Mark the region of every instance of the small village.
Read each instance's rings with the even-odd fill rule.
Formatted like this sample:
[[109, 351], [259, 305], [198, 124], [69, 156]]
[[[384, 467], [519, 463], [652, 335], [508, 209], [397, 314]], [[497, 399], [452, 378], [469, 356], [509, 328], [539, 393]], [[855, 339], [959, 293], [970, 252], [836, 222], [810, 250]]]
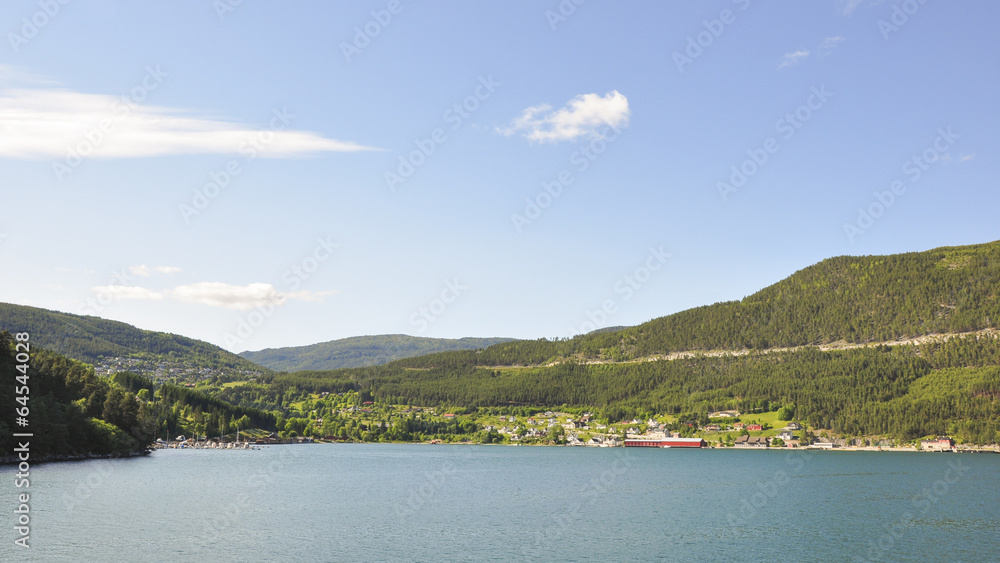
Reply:
[[244, 379], [260, 375], [260, 373], [249, 370], [222, 370], [205, 367], [200, 367], [187, 362], [165, 361], [158, 359], [148, 359], [136, 357], [102, 357], [99, 361], [94, 363], [95, 374], [102, 376], [109, 376], [121, 372], [129, 372], [148, 377], [158, 384], [166, 382], [175, 382], [193, 388], [197, 382], [222, 377], [239, 377]]
[[[391, 405], [361, 400], [356, 392], [336, 393], [321, 392], [294, 405], [302, 418], [291, 417], [277, 433], [254, 430], [215, 438], [178, 436], [170, 441], [158, 440], [156, 448], [233, 449], [251, 449], [262, 446], [288, 444], [414, 441], [431, 444], [472, 443], [507, 445], [561, 445], [575, 447], [725, 448], [770, 450], [800, 448], [847, 451], [1000, 452], [999, 446], [978, 447], [958, 445], [948, 436], [937, 436], [906, 444], [884, 439], [848, 439], [808, 429], [799, 421], [780, 421], [776, 412], [746, 414], [733, 410], [710, 412], [704, 425], [695, 420], [680, 420], [677, 416], [659, 415], [642, 420], [635, 418], [615, 423], [599, 420], [591, 411], [573, 412], [520, 408], [497, 414], [493, 408], [439, 412], [439, 408]], [[417, 439], [400, 439], [390, 431], [415, 423], [435, 424], [439, 431]], [[343, 431], [345, 427], [357, 429], [355, 434]], [[441, 425], [455, 430], [441, 432]]]

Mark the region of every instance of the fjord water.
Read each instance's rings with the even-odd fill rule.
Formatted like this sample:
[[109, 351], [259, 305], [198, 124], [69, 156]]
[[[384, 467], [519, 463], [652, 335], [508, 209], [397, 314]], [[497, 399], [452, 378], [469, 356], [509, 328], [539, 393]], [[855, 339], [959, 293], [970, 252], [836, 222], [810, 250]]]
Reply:
[[0, 468], [0, 503], [5, 504], [7, 539], [0, 551], [2, 561], [856, 561], [1000, 561], [1000, 456], [914, 453], [799, 452], [708, 450], [342, 444], [267, 447], [259, 451], [164, 450], [138, 459], [45, 464], [31, 468], [31, 549], [13, 546], [14, 467]]

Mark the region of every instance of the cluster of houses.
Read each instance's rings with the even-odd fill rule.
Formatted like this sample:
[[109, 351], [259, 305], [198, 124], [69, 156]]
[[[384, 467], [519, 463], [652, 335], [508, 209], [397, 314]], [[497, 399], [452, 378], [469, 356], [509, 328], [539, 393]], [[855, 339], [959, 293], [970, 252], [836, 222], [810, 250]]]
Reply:
[[616, 437], [597, 434], [584, 441], [576, 431], [581, 430], [591, 430], [598, 431], [607, 430], [607, 425], [592, 421], [593, 414], [588, 412], [581, 415], [578, 419], [571, 417], [562, 417], [557, 413], [546, 411], [543, 415], [528, 417], [524, 426], [517, 424], [518, 420], [516, 416], [503, 415], [498, 417], [500, 423], [509, 423], [502, 426], [486, 425], [483, 429], [488, 432], [494, 431], [507, 436], [513, 442], [518, 442], [525, 438], [543, 438], [549, 435], [550, 428], [561, 427], [565, 432], [567, 445], [575, 446], [612, 447], [621, 446], [621, 441]]
[[[206, 380], [217, 376], [237, 374], [249, 378], [261, 375], [261, 373], [250, 370], [233, 370], [223, 371], [189, 365], [182, 362], [170, 362], [156, 361], [137, 358], [115, 357], [103, 357], [94, 364], [95, 374], [103, 376], [108, 376], [127, 371], [148, 377], [159, 383], [169, 379], [200, 380]], [[187, 386], [194, 387], [193, 383]]]
[[[734, 441], [734, 447], [741, 448], [768, 448], [772, 439], [762, 436], [757, 436], [741, 435]], [[802, 430], [802, 426], [796, 422], [791, 422], [777, 434], [777, 438], [783, 441], [786, 447], [798, 447], [799, 443], [794, 434], [794, 432]], [[747, 431], [758, 431], [762, 430], [761, 424], [753, 424], [745, 425], [738, 423], [732, 426], [734, 427], [739, 426], [741, 431], [744, 427]]]

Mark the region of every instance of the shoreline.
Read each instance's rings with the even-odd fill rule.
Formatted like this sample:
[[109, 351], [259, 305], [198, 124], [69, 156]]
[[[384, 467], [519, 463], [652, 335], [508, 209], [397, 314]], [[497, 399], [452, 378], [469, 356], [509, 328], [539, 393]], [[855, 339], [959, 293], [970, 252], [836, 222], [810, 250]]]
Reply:
[[[866, 446], [826, 448], [807, 447], [786, 448], [788, 447], [746, 448], [709, 446], [697, 448], [654, 448], [658, 449], [742, 451], [769, 451], [776, 452], [811, 451], [897, 453], [943, 453], [966, 454], [1000, 454], [1000, 446], [955, 448], [944, 450], [924, 450], [913, 447], [888, 447]], [[86, 461], [104, 459], [124, 459], [150, 456], [155, 451], [166, 450], [224, 451], [228, 448], [180, 448], [160, 447], [141, 452], [135, 452], [127, 455], [105, 454], [87, 454], [46, 456], [42, 458], [30, 460], [32, 465], [51, 463]], [[594, 446], [572, 446], [559, 444], [483, 444], [468, 442], [332, 442], [316, 441], [301, 444], [324, 445], [361, 445], [365, 444], [388, 445], [466, 446], [531, 447], [546, 447], [606, 449]], [[1, 456], [0, 466], [16, 466], [19, 462], [16, 456]], [[276, 443], [259, 445], [255, 448], [230, 448], [234, 450], [254, 451], [262, 446], [300, 445]], [[616, 449], [626, 447], [617, 445]], [[631, 448], [635, 449], [652, 449], [650, 448]]]

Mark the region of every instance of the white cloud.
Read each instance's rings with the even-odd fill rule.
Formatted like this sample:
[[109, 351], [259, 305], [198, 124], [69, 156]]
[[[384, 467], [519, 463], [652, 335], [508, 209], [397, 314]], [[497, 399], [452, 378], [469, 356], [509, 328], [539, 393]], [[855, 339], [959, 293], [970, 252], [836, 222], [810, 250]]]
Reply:
[[270, 304], [283, 305], [287, 298], [271, 284], [263, 283], [252, 283], [245, 286], [240, 286], [217, 282], [202, 282], [175, 288], [171, 293], [174, 298], [182, 302], [195, 303], [238, 310], [246, 310]]
[[961, 155], [959, 159], [959, 162], [965, 162], [970, 161], [975, 159], [976, 153], [972, 153], [972, 154], [965, 155]]
[[810, 51], [797, 51], [790, 53], [786, 53], [783, 57], [781, 62], [777, 68], [779, 70], [792, 65], [796, 64], [801, 60], [810, 55]]
[[277, 305], [284, 305], [289, 299], [316, 302], [322, 301], [325, 296], [336, 294], [336, 291], [313, 292], [307, 291], [302, 291], [283, 293], [270, 284], [264, 283], [252, 283], [245, 286], [240, 286], [217, 282], [201, 282], [195, 284], [180, 286], [170, 292], [172, 297], [183, 302], [194, 303], [239, 310], [247, 310], [270, 304]]
[[824, 39], [819, 48], [822, 54], [827, 54], [835, 48], [839, 46], [846, 38], [842, 36], [835, 36], [833, 37], [828, 37]]
[[129, 266], [127, 270], [129, 274], [145, 277], [149, 277], [153, 275], [153, 273], [172, 274], [182, 271], [180, 267], [164, 266], [150, 267], [144, 264], [136, 266]]
[[532, 141], [549, 142], [569, 141], [584, 137], [596, 138], [602, 136], [602, 130], [607, 127], [619, 129], [628, 125], [630, 113], [627, 98], [616, 90], [601, 96], [595, 93], [580, 95], [572, 99], [562, 108], [555, 111], [547, 104], [527, 108], [507, 127], [497, 128], [497, 132], [507, 136], [520, 132], [524, 132], [525, 137]]
[[[351, 142], [330, 139], [313, 132], [287, 129], [287, 124], [278, 119], [275, 130], [255, 128], [234, 122], [197, 116], [183, 109], [137, 104], [117, 96], [82, 93], [62, 88], [42, 87], [24, 87], [0, 90], [0, 157], [23, 159], [64, 158], [70, 148], [87, 141], [86, 133], [97, 131], [101, 139], [91, 143], [94, 147], [86, 156], [94, 158], [128, 158], [186, 154], [235, 154], [251, 140], [260, 146], [257, 157], [284, 158], [331, 152], [350, 152], [380, 150]], [[5, 67], [0, 67], [0, 81], [5, 77]], [[102, 122], [106, 124], [104, 134], [98, 129]]]

